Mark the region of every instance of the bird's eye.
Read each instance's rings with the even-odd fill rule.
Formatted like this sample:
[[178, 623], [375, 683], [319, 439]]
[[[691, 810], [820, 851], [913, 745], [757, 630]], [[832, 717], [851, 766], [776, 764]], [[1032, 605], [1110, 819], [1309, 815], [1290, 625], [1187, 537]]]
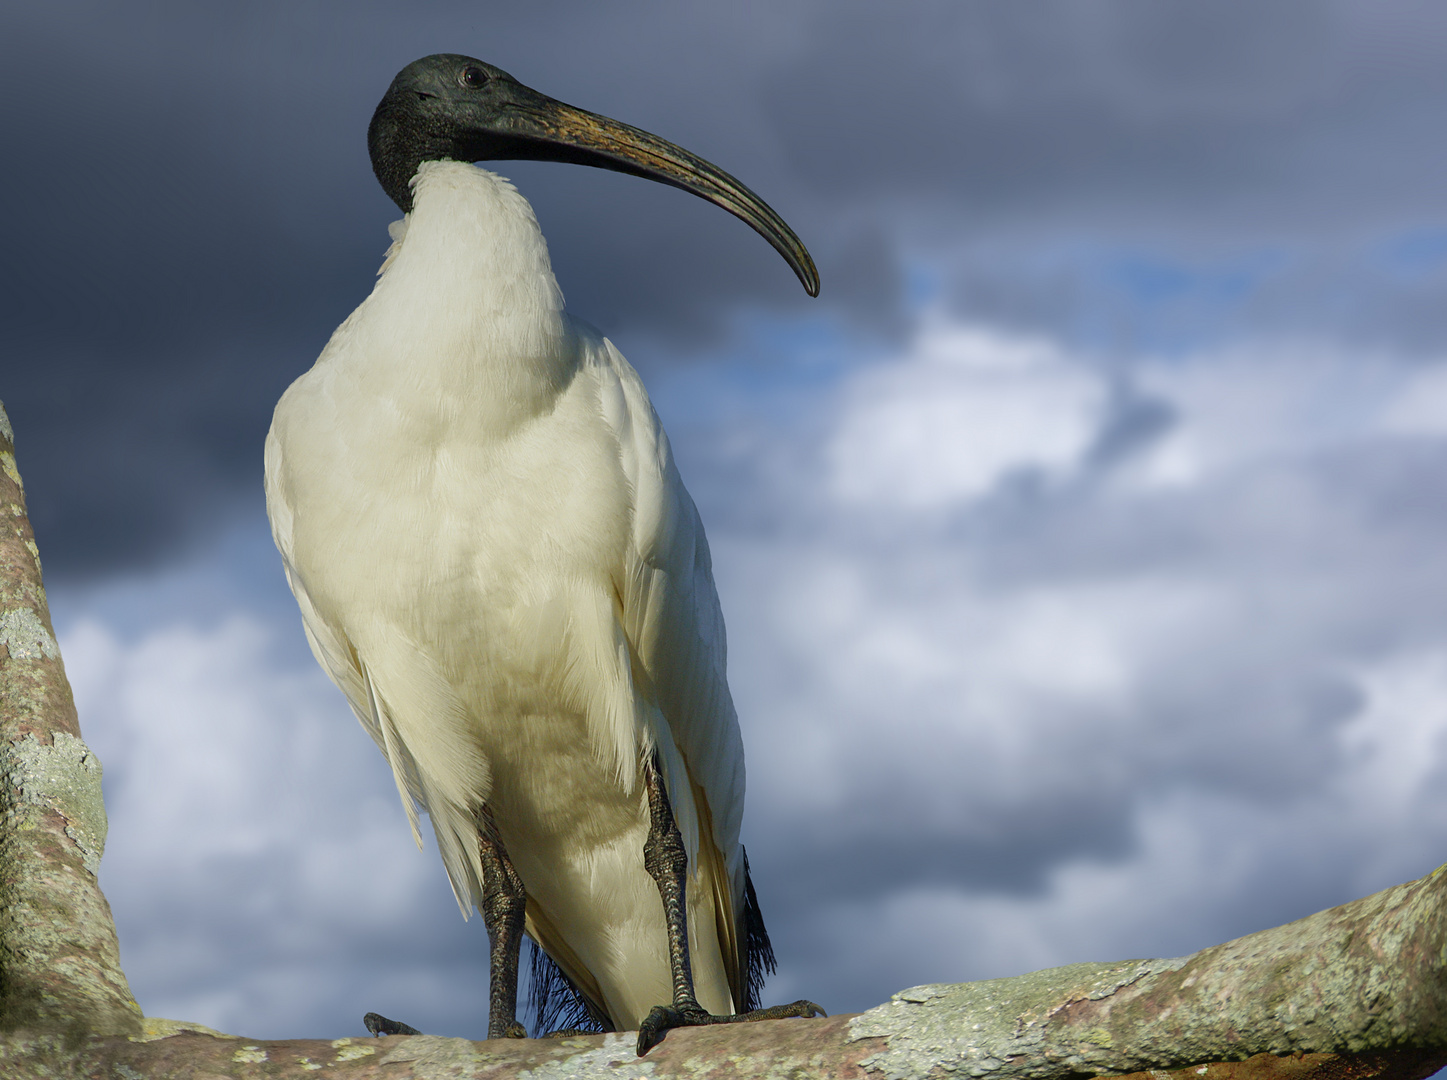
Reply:
[[481, 88], [489, 81], [489, 76], [484, 70], [476, 66], [467, 66], [460, 74], [460, 81], [463, 86], [474, 89]]

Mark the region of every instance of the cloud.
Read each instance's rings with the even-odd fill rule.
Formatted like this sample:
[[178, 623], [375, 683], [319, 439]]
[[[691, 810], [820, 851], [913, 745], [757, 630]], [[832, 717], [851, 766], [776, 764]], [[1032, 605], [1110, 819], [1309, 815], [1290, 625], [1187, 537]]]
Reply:
[[1095, 436], [1107, 398], [1107, 388], [1095, 374], [1077, 364], [1067, 364], [1049, 341], [1009, 341], [968, 329], [932, 327], [919, 336], [911, 362], [861, 374], [852, 381], [842, 417], [829, 448], [831, 466], [827, 485], [837, 498], [863, 507], [923, 509], [983, 495], [1010, 475], [1031, 475], [1047, 479], [1076, 464]]
[[125, 970], [144, 1011], [258, 1037], [299, 1037], [325, 1032], [362, 1034], [361, 1015], [373, 1010], [406, 1018], [433, 1031], [485, 1037], [486, 936], [478, 922], [463, 924], [434, 854], [415, 851], [385, 766], [321, 672], [278, 653], [279, 631], [239, 613], [208, 626], [171, 621], [135, 637], [122, 636], [97, 620], [83, 619], [62, 634], [63, 649], [88, 741], [103, 760], [110, 835], [100, 878], [116, 917]]
[[[709, 527], [729, 619], [733, 681], [750, 751], [751, 799], [746, 831], [766, 912], [786, 927], [784, 995], [825, 984], [856, 1009], [877, 998], [885, 983], [974, 978], [1081, 959], [1186, 952], [1428, 871], [1443, 824], [1425, 809], [1441, 798], [1447, 710], [1441, 663], [1447, 643], [1434, 558], [1447, 522], [1439, 474], [1447, 455], [1432, 394], [1438, 367], [1273, 343], [1181, 358], [1137, 357], [1128, 368], [1105, 369], [1092, 357], [973, 327], [936, 324], [898, 355], [849, 373], [821, 407], [823, 435], [798, 444], [782, 429], [754, 444], [756, 458], [789, 463], [765, 497], [788, 500], [790, 524], [713, 509], [710, 469], [695, 492]], [[1112, 453], [1101, 453], [1124, 399], [1162, 419]], [[708, 452], [675, 434], [681, 456]]]

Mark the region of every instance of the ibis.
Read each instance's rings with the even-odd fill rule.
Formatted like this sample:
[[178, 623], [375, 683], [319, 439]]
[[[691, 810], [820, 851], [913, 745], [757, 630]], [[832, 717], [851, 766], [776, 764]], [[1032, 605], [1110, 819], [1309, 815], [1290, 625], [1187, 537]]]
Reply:
[[739, 839], [746, 779], [740, 730], [726, 680], [725, 633], [703, 527], [640, 377], [606, 337], [567, 313], [533, 209], [509, 181], [475, 163], [527, 158], [602, 167], [682, 188], [736, 215], [768, 240], [815, 296], [819, 276], [801, 240], [766, 203], [731, 175], [660, 137], [545, 96], [484, 61], [447, 53], [419, 59], [399, 72], [374, 113], [367, 136], [375, 177], [402, 212], [373, 291], [334, 333], [317, 360], [280, 398], [265, 447], [265, 485], [270, 524], [314, 654], [388, 761], [419, 848], [418, 809], [426, 811], [459, 906], [480, 910], [490, 942], [489, 1038], [524, 1036], [517, 1014], [520, 944], [527, 935], [595, 1030], [637, 1031], [640, 1056], [674, 1027], [823, 1014], [811, 1001], [760, 1009], [756, 999], [772, 955]]

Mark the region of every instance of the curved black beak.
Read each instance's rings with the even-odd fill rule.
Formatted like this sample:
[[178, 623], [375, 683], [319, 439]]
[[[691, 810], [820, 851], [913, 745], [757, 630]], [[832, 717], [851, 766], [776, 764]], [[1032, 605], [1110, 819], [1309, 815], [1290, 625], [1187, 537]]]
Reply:
[[[521, 84], [501, 70], [471, 58], [445, 54], [419, 60], [399, 74], [374, 116], [369, 136], [375, 168], [383, 184], [405, 210], [410, 208], [410, 192], [404, 204], [394, 187], [411, 179], [420, 161], [441, 158], [470, 161], [527, 159], [562, 161], [623, 172], [681, 188], [730, 212], [763, 236], [789, 264], [810, 296], [818, 296], [820, 284], [817, 269], [805, 246], [780, 216], [749, 188], [724, 170], [668, 141], [630, 125], [558, 101]], [[388, 154], [403, 156], [405, 161], [387, 161]]]
[[716, 205], [741, 219], [769, 242], [789, 264], [810, 296], [818, 296], [820, 284], [816, 265], [799, 237], [765, 201], [732, 175], [675, 144], [633, 126], [564, 103], [531, 91], [532, 101], [519, 100], [509, 114], [508, 135], [532, 145], [532, 152], [514, 156], [565, 161], [628, 173], [683, 189]]

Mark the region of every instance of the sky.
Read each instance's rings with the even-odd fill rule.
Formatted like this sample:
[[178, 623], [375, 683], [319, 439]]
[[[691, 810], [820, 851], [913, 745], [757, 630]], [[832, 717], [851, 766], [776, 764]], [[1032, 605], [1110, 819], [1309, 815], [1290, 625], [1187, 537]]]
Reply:
[[486, 933], [460, 916], [433, 848], [417, 853], [384, 763], [309, 655], [266, 528], [261, 447], [274, 403], [371, 287], [397, 213], [370, 175], [365, 124], [396, 70], [431, 51], [472, 53], [545, 93], [659, 133], [731, 171], [775, 206], [814, 253], [823, 288], [813, 301], [759, 236], [699, 199], [634, 178], [553, 163], [499, 163], [537, 209], [570, 310], [606, 332], [643, 373], [710, 536], [750, 774], [744, 837], [780, 963], [765, 1002], [811, 997], [831, 1012], [860, 1011], [913, 984], [1004, 976], [1068, 962], [1181, 955], [1424, 875], [1447, 857], [1447, 12], [1438, 3], [854, 2], [683, 4], [309, 3], [99, 5], [61, 0], [7, 9], [0, 50], [7, 256], [0, 264], [0, 380], [84, 736], [103, 761], [111, 834], [101, 872], [133, 990], [145, 1011], [260, 1038], [357, 1034], [372, 1009], [436, 1034], [482, 1037], [486, 1028]]

